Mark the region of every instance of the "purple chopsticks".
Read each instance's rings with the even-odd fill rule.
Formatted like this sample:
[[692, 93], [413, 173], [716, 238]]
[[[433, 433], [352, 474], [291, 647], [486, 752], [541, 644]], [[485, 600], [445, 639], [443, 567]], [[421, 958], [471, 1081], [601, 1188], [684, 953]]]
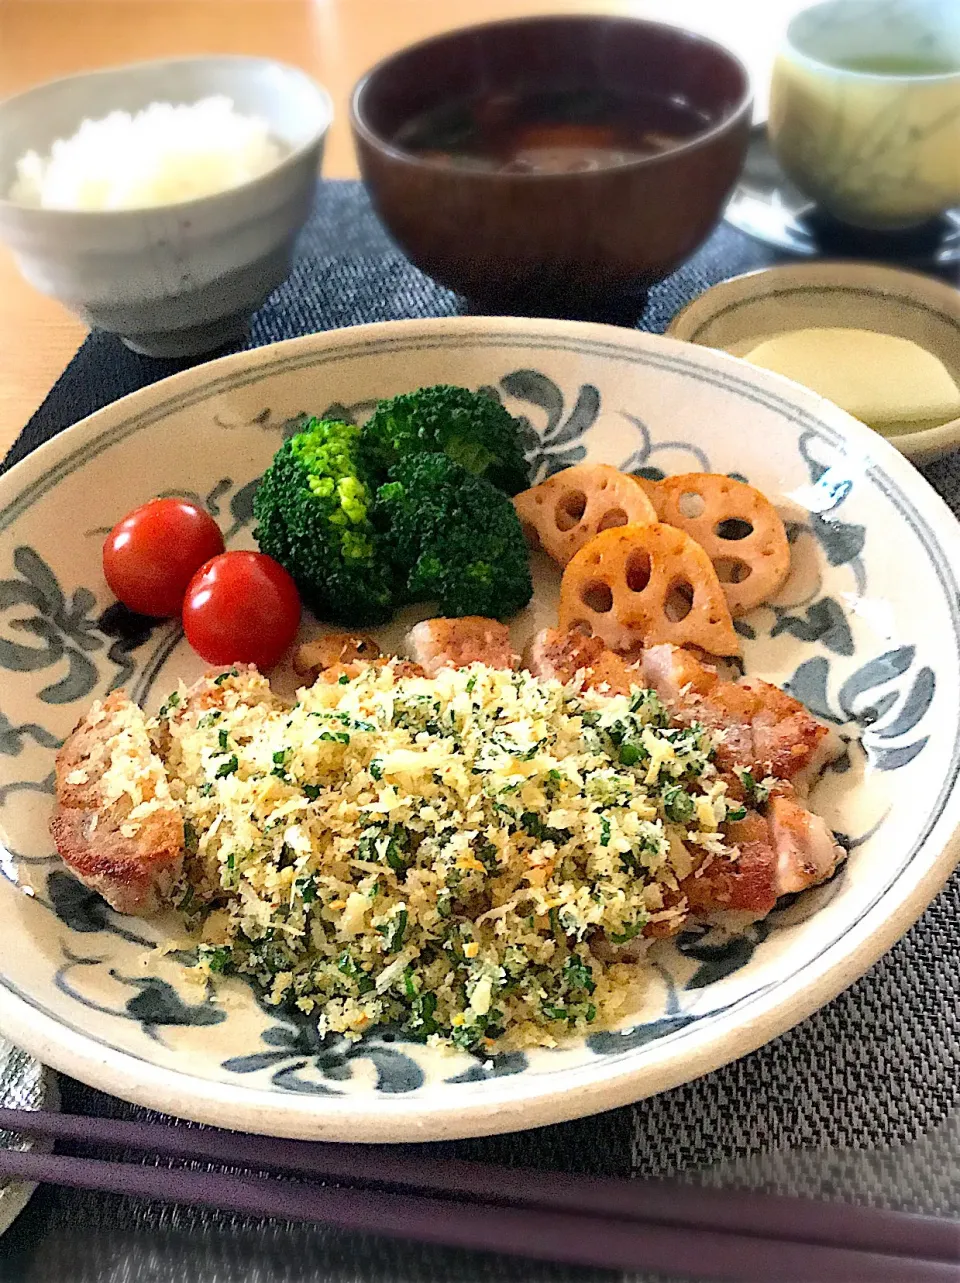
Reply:
[[960, 1224], [869, 1209], [723, 1191], [489, 1167], [461, 1161], [431, 1160], [390, 1147], [341, 1145], [279, 1140], [233, 1133], [0, 1108], [0, 1128], [88, 1144], [134, 1149], [170, 1158], [231, 1164], [359, 1185], [397, 1186], [405, 1192], [327, 1186], [260, 1176], [239, 1176], [17, 1151], [0, 1151], [0, 1175], [231, 1210], [245, 1214], [322, 1222], [335, 1227], [452, 1246], [511, 1253], [564, 1263], [624, 1270], [657, 1270], [717, 1279], [831, 1283], [957, 1282], [960, 1259]]

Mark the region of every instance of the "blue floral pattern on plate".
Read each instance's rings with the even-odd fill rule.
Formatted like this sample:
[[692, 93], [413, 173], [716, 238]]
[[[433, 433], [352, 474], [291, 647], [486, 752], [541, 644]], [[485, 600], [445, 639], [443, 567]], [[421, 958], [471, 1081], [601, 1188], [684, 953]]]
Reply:
[[[952, 790], [958, 751], [937, 708], [957, 710], [956, 595], [947, 558], [936, 559], [936, 540], [910, 500], [857, 449], [844, 450], [843, 431], [717, 355], [638, 335], [577, 341], [563, 325], [540, 333], [535, 324], [478, 347], [471, 366], [444, 336], [403, 349], [424, 375], [393, 365], [398, 340], [356, 340], [354, 365], [316, 338], [313, 362], [279, 354], [236, 383], [244, 395], [223, 399], [215, 365], [194, 374], [189, 391], [163, 401], [163, 384], [141, 396], [144, 424], [114, 412], [50, 473], [6, 481], [0, 504], [0, 833], [7, 837], [1, 867], [11, 885], [0, 899], [0, 921], [16, 920], [27, 889], [29, 926], [16, 927], [45, 959], [32, 981], [0, 946], [0, 994], [33, 1007], [61, 1027], [131, 1059], [230, 1087], [351, 1107], [372, 1098], [418, 1098], [442, 1085], [466, 1101], [518, 1078], [549, 1081], [598, 1066], [643, 1065], [662, 1049], [677, 1058], [712, 1036], [731, 1038], [751, 1007], [774, 1000], [782, 980], [811, 965], [869, 913], [898, 877], [872, 878], [867, 860], [887, 842], [897, 846], [901, 873], [920, 850]], [[584, 458], [600, 458], [649, 477], [690, 470], [727, 470], [776, 494], [788, 525], [795, 569], [776, 601], [739, 622], [747, 670], [777, 679], [842, 733], [846, 750], [820, 785], [819, 804], [853, 856], [831, 883], [778, 908], [766, 921], [738, 929], [701, 927], [651, 949], [647, 1001], [619, 1030], [599, 1031], [568, 1047], [484, 1059], [403, 1040], [396, 1030], [377, 1029], [358, 1043], [318, 1033], [314, 1019], [269, 1007], [236, 979], [211, 988], [191, 966], [195, 956], [173, 920], [146, 922], [120, 918], [61, 867], [46, 836], [53, 752], [89, 700], [121, 685], [153, 707], [175, 680], [201, 671], [175, 626], [132, 615], [111, 601], [98, 571], [102, 534], [130, 504], [156, 491], [196, 496], [219, 520], [230, 544], [250, 544], [255, 482], [279, 441], [301, 422], [305, 405], [361, 422], [378, 395], [442, 378], [483, 386], [521, 417], [533, 476], [539, 479]], [[902, 537], [924, 550], [926, 582], [941, 585], [936, 610], [946, 640], [935, 645], [932, 623], [916, 633], [893, 588], [882, 521], [903, 522]], [[121, 482], [89, 503], [74, 547], [59, 549], [42, 516], [91, 493], [111, 475]], [[557, 574], [539, 564], [537, 602], [518, 624], [520, 637], [553, 618]], [[696, 430], [705, 405], [730, 417], [765, 419], [746, 448], [729, 427]], [[197, 459], [162, 436], [164, 421], [171, 430], [200, 432]], [[918, 822], [906, 822], [893, 801], [915, 794]], [[774, 462], [758, 447], [775, 423]], [[383, 638], [390, 645], [403, 631], [400, 623]]]

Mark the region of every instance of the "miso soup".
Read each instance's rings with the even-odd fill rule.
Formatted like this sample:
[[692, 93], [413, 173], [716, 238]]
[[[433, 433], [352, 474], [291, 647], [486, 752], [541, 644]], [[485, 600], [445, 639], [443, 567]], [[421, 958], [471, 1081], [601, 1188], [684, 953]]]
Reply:
[[394, 135], [394, 144], [405, 150], [448, 165], [496, 172], [560, 174], [607, 168], [646, 158], [678, 145], [708, 128], [711, 119], [683, 99], [637, 94], [628, 96], [612, 90], [566, 90], [478, 96], [447, 103], [412, 118]]

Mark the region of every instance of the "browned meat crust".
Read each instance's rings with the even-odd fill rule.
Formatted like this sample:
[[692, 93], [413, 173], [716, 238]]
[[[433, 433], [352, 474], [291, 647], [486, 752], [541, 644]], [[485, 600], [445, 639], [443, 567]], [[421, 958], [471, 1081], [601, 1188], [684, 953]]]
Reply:
[[[121, 913], [143, 914], [155, 911], [178, 879], [182, 867], [184, 840], [182, 819], [175, 803], [166, 796], [157, 796], [157, 783], [165, 784], [162, 762], [151, 750], [143, 716], [121, 690], [94, 704], [64, 743], [56, 759], [57, 807], [50, 827], [59, 855], [80, 879]], [[106, 796], [102, 779], [111, 766], [112, 749], [131, 739], [147, 767], [137, 775], [137, 786], [142, 796], [143, 814], [132, 816], [138, 800], [127, 791], [116, 797]]]
[[407, 637], [408, 646], [414, 659], [431, 678], [444, 667], [461, 668], [480, 662], [495, 669], [517, 669], [520, 661], [513, 648], [507, 626], [496, 620], [478, 616], [468, 616], [460, 618], [436, 618], [424, 621], [412, 628]]
[[642, 684], [639, 672], [618, 655], [606, 647], [602, 639], [575, 631], [563, 633], [553, 629], [545, 629], [532, 638], [524, 652], [524, 667], [535, 676], [567, 683], [580, 672], [586, 687], [605, 691], [611, 695], [629, 693], [631, 687]]
[[380, 659], [382, 653], [376, 642], [368, 635], [348, 633], [334, 633], [319, 637], [298, 647], [293, 656], [293, 666], [298, 677], [315, 682], [323, 670], [351, 663]]
[[766, 916], [774, 907], [778, 894], [776, 883], [777, 857], [771, 842], [767, 821], [755, 812], [749, 812], [743, 820], [731, 822], [725, 826], [725, 840], [737, 849], [736, 860], [719, 857], [710, 857], [698, 871], [681, 881], [681, 888], [686, 896], [690, 910], [695, 915], [731, 910], [745, 911], [758, 918]]

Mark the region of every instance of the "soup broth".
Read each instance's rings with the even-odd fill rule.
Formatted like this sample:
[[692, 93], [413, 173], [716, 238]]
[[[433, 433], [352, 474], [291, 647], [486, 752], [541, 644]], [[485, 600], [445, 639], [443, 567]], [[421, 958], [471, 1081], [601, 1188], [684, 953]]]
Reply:
[[454, 166], [504, 173], [571, 173], [606, 168], [650, 157], [675, 146], [704, 131], [712, 121], [686, 101], [645, 95], [625, 96], [610, 91], [560, 90], [479, 96], [445, 104], [411, 119], [395, 134], [394, 144], [409, 152]]

